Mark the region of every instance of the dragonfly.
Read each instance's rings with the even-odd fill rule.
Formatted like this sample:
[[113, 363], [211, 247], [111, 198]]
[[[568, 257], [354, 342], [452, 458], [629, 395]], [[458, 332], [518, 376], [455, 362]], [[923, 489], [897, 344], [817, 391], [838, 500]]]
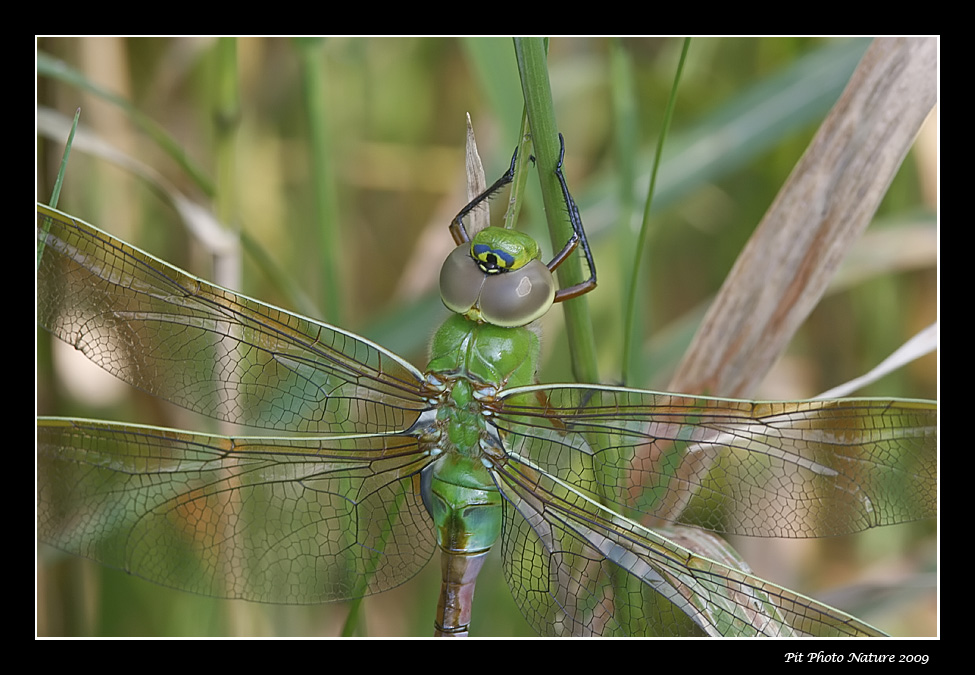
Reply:
[[[490, 227], [470, 236], [463, 219], [512, 180], [516, 159], [501, 178], [461, 210], [449, 228], [457, 246], [441, 270], [441, 296], [453, 314], [435, 334], [426, 370], [355, 333], [277, 308], [191, 276], [70, 215], [38, 204], [38, 318], [42, 326], [121, 380], [195, 412], [260, 433], [223, 435], [75, 418], [38, 418], [38, 537], [53, 546], [170, 587], [210, 596], [289, 604], [322, 603], [384, 592], [408, 580], [439, 552], [443, 581], [433, 633], [445, 636], [467, 635], [478, 573], [492, 547], [501, 546], [504, 571], [516, 604], [539, 635], [700, 636], [884, 635], [879, 629], [826, 605], [757, 577], [711, 542], [711, 532], [790, 538], [838, 535], [930, 517], [936, 513], [936, 403], [925, 401], [865, 399], [758, 403], [590, 384], [537, 384], [538, 337], [530, 325], [553, 306], [594, 288], [595, 267], [578, 210], [565, 182], [560, 158], [555, 168], [574, 235], [547, 265], [533, 240], [516, 231]], [[587, 260], [589, 281], [559, 289], [551, 272], [577, 252]], [[661, 516], [671, 524], [650, 527]]]

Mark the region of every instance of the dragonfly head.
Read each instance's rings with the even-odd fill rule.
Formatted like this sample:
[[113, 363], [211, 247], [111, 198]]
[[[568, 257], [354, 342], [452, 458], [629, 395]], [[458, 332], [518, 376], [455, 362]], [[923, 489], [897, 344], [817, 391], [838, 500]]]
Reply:
[[470, 244], [470, 255], [484, 274], [496, 274], [519, 269], [534, 260], [540, 258], [539, 246], [535, 240], [527, 235], [517, 231], [494, 227], [488, 227], [475, 234]]
[[442, 300], [448, 308], [472, 320], [506, 327], [521, 326], [530, 323], [543, 315], [553, 303], [556, 289], [554, 278], [546, 265], [540, 261], [539, 245], [531, 237], [516, 231], [493, 227], [488, 227], [476, 234], [470, 242], [461, 244], [449, 255], [442, 268], [440, 279]]

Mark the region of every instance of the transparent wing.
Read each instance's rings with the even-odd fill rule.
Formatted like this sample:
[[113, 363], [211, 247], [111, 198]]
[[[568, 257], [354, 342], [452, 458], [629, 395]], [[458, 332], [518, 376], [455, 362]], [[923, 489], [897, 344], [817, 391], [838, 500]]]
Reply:
[[502, 542], [505, 569], [513, 594], [530, 624], [543, 635], [662, 636], [875, 636], [884, 634], [849, 615], [760, 579], [743, 570], [701, 556], [596, 503], [567, 484], [515, 458], [496, 466], [496, 481], [506, 498]]
[[142, 426], [73, 419], [45, 418], [38, 419], [38, 536], [62, 550], [93, 559], [160, 584], [210, 596], [298, 604], [353, 598], [390, 589], [411, 577], [425, 565], [436, 548], [433, 528], [419, 495], [419, 472], [430, 457], [419, 451], [417, 439], [407, 436], [330, 437], [326, 439], [223, 437]]
[[503, 393], [503, 407], [493, 420], [505, 436], [508, 454], [557, 478], [589, 498], [647, 526], [657, 526], [657, 520], [696, 526], [719, 532], [770, 537], [797, 538], [844, 534], [934, 516], [937, 508], [937, 406], [934, 402], [861, 399], [772, 403], [705, 398], [608, 387], [560, 385], [514, 389]]
[[387, 433], [407, 430], [428, 405], [419, 394], [420, 372], [406, 361], [363, 338], [328, 325], [304, 318], [199, 280], [75, 218], [38, 204], [38, 321], [47, 330], [85, 354], [89, 359], [128, 383], [184, 407], [221, 420], [280, 431], [314, 433]]

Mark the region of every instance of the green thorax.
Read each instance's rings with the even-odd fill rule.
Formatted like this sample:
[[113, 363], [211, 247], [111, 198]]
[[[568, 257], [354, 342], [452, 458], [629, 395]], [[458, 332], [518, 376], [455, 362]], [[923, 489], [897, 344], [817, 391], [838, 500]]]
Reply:
[[533, 384], [538, 365], [539, 349], [539, 338], [534, 332], [524, 327], [501, 327], [486, 323], [476, 323], [456, 314], [448, 318], [434, 336], [431, 348], [431, 359], [427, 371], [445, 378], [466, 378], [480, 385], [491, 385], [497, 391], [504, 387], [523, 386]]

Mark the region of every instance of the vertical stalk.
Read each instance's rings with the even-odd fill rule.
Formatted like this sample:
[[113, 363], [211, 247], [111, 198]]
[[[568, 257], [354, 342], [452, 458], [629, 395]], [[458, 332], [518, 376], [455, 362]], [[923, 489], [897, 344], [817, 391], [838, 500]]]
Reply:
[[[542, 38], [514, 38], [514, 45], [531, 132], [546, 216], [554, 251], [559, 251], [572, 236], [572, 229], [565, 209], [560, 185], [554, 171], [559, 155], [560, 147], [550, 84], [548, 76], [546, 41]], [[582, 297], [563, 303], [574, 377], [579, 382], [599, 382], [592, 324], [586, 299]], [[557, 269], [560, 287], [567, 287], [585, 280], [578, 256], [572, 255]]]
[[[618, 185], [619, 212], [615, 228], [616, 258], [621, 262], [619, 273], [622, 288], [626, 286], [633, 273], [633, 266], [640, 263], [629, 254], [636, 250], [638, 233], [632, 227], [632, 216], [635, 210], [636, 151], [639, 146], [635, 86], [631, 59], [621, 40], [617, 38], [610, 44], [610, 84], [615, 166], [619, 176]], [[630, 353], [636, 351], [643, 328], [635, 329], [636, 322], [629, 322], [629, 332], [624, 335], [623, 355], [621, 361], [621, 382], [625, 383], [643, 380], [634, 380], [633, 364], [640, 361]], [[626, 295], [621, 296], [620, 316], [625, 318]], [[641, 266], [637, 271], [637, 275], [646, 278]]]

